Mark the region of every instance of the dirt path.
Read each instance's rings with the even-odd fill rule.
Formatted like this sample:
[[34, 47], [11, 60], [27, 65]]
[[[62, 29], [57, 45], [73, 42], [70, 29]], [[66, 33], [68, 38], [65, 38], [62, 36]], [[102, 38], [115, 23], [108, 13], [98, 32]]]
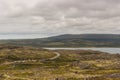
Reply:
[[51, 58], [48, 59], [52, 60], [57, 59], [59, 56], [60, 58], [60, 53], [56, 52], [53, 52], [57, 55]]
[[54, 57], [42, 60], [22, 60], [10, 62], [6, 62], [1, 65], [5, 65], [6, 64], [7, 65], [16, 63], [20, 63], [31, 62], [43, 61], [48, 60], [53, 60], [58, 58], [59, 56], [60, 58], [60, 53], [56, 52], [53, 53], [56, 54]]

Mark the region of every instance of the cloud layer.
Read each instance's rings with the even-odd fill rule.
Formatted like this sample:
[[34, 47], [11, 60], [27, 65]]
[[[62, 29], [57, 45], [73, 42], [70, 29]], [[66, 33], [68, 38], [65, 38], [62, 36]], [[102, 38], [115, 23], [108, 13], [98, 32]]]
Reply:
[[120, 34], [120, 0], [0, 0], [0, 33], [2, 34], [6, 33], [21, 34], [25, 33], [29, 34], [33, 33], [34, 34], [42, 34], [36, 37], [39, 37], [48, 36], [60, 34], [70, 34], [97, 33], [109, 33]]

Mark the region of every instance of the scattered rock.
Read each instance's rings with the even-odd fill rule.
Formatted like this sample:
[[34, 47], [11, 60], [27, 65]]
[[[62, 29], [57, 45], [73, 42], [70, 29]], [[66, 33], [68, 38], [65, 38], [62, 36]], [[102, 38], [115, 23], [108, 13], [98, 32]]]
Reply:
[[104, 77], [108, 78], [120, 78], [120, 73], [112, 73], [114, 74], [109, 74]]

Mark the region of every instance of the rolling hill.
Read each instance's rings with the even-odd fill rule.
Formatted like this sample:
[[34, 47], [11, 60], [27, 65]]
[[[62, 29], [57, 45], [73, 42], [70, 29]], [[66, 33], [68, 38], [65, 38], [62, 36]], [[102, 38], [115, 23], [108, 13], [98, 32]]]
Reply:
[[[12, 46], [8, 45], [10, 46], [0, 46], [0, 80], [120, 80], [120, 54], [111, 54], [97, 51], [87, 50], [50, 50], [39, 48], [30, 47], [24, 46]], [[59, 53], [59, 57], [58, 55]]]
[[8, 40], [1, 40], [0, 43], [3, 44], [18, 45], [27, 46], [42, 47], [120, 47], [120, 34], [66, 34], [64, 35], [54, 36], [52, 37], [44, 38], [28, 39], [24, 39]]

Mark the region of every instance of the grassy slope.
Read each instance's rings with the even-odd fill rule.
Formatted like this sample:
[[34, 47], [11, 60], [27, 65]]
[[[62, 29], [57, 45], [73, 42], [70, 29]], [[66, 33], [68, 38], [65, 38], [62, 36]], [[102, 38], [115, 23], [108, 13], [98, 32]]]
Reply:
[[[59, 52], [61, 54], [60, 57], [54, 60], [49, 60], [48, 58], [55, 56], [54, 52], [54, 51], [45, 50], [43, 49], [39, 49], [27, 47], [12, 47], [8, 46], [6, 47], [0, 47], [0, 75], [1, 73], [0, 79], [3, 80], [43, 80], [83, 80], [87, 78], [89, 78], [89, 80], [119, 80], [120, 78], [119, 74], [120, 76], [120, 61], [119, 59], [120, 55], [116, 54], [109, 54], [96, 51], [86, 51], [80, 50], [82, 51], [64, 50], [56, 50], [55, 52]], [[34, 59], [38, 60], [38, 61], [34, 62], [30, 61], [17, 63], [9, 64], [5, 64], [3, 63], [19, 60], [27, 60], [29, 59]], [[39, 61], [40, 60], [42, 60], [43, 61]], [[42, 59], [47, 59], [45, 60]]]

